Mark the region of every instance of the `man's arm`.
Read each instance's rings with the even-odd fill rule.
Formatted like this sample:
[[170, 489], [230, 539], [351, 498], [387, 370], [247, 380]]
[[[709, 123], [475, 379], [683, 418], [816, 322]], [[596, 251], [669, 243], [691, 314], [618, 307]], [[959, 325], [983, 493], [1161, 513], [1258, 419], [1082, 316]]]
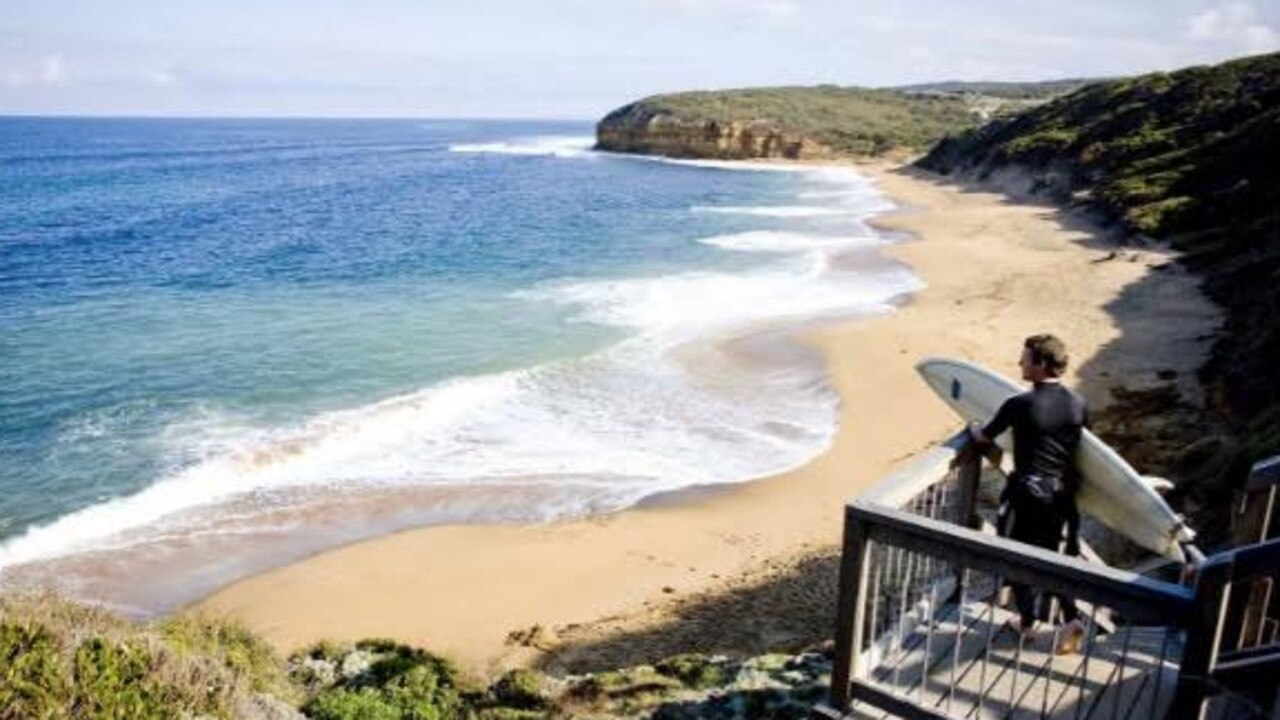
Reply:
[[969, 429], [971, 436], [980, 443], [991, 443], [1011, 425], [1016, 396], [1007, 400], [1001, 405], [993, 419], [984, 426], [975, 422], [970, 425]]

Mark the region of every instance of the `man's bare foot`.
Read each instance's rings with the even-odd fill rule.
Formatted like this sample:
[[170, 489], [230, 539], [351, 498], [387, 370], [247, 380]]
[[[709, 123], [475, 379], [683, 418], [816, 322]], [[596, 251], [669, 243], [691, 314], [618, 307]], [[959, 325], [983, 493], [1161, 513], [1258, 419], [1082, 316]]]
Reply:
[[1075, 619], [1064, 625], [1060, 631], [1057, 644], [1054, 651], [1058, 655], [1079, 654], [1085, 637], [1085, 627], [1082, 621]]

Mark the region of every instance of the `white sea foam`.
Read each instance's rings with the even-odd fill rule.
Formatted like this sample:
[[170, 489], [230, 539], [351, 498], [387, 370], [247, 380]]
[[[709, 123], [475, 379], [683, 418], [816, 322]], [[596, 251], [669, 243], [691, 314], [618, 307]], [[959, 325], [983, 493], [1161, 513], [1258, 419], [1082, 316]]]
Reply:
[[760, 323], [844, 313], [875, 313], [890, 309], [889, 300], [919, 287], [914, 275], [898, 265], [857, 273], [856, 280], [829, 273], [829, 255], [811, 251], [798, 260], [752, 273], [691, 272], [648, 278], [564, 283], [526, 294], [530, 297], [539, 297], [579, 307], [581, 320], [637, 329], [656, 336], [678, 340], [691, 338], [703, 333], [730, 330]]
[[584, 157], [590, 154], [595, 142], [594, 136], [536, 136], [496, 142], [456, 144], [450, 146], [449, 151], [459, 153], [484, 153], [516, 155], [571, 157]]
[[821, 201], [815, 204], [793, 205], [726, 206], [694, 206], [693, 211], [729, 214], [742, 214], [769, 217], [792, 218], [848, 216], [855, 215], [867, 216], [892, 210], [896, 207], [888, 197], [876, 190], [871, 180], [850, 167], [793, 163], [789, 164], [771, 164], [767, 162], [660, 159], [673, 164], [742, 171], [795, 173], [800, 176], [808, 188], [796, 193], [796, 199]]
[[856, 235], [828, 236], [786, 231], [749, 231], [700, 239], [700, 243], [729, 250], [744, 252], [791, 254], [806, 251], [843, 251], [859, 248], [870, 248], [885, 244], [885, 240], [872, 234], [864, 225], [858, 224], [856, 228], [860, 234]]
[[[599, 485], [597, 509], [626, 506], [649, 494], [682, 486], [744, 479], [793, 466], [821, 448], [830, 429], [834, 399], [802, 377], [774, 376], [771, 387], [700, 390], [650, 342], [629, 342], [597, 356], [515, 372], [454, 380], [362, 408], [323, 414], [300, 426], [280, 429], [242, 428], [234, 442], [220, 441], [222, 452], [135, 494], [95, 505], [32, 529], [0, 546], [0, 568], [92, 549], [121, 549], [182, 533], [188, 512], [258, 496], [256, 511], [271, 511], [271, 492], [299, 488], [379, 488], [477, 485], [516, 479], [529, 483], [582, 485], [584, 477]], [[579, 500], [567, 494], [542, 509], [547, 519], [576, 511]], [[780, 422], [792, 432], [779, 435], [766, 421]]]
[[673, 165], [741, 172], [812, 173], [822, 170], [823, 166], [792, 163], [771, 162], [766, 160], [723, 160], [678, 158], [655, 155], [645, 155], [622, 153], [607, 153], [617, 157], [669, 164]]
[[824, 206], [700, 206], [690, 208], [695, 212], [726, 214], [736, 214], [783, 218], [822, 217], [862, 214], [859, 210], [847, 208]]

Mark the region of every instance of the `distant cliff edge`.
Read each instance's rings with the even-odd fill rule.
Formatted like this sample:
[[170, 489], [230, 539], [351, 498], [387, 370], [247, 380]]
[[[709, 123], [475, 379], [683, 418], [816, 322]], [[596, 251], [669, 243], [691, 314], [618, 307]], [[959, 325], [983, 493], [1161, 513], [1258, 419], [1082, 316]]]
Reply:
[[1053, 83], [1002, 84], [953, 83], [898, 89], [875, 89], [829, 86], [758, 88], [734, 90], [687, 92], [652, 96], [612, 111], [597, 124], [597, 149], [685, 158], [728, 159], [777, 158], [805, 160], [922, 152], [945, 135], [973, 127], [994, 114], [1011, 109], [1019, 109], [1080, 85], [1081, 81], [1057, 81]]

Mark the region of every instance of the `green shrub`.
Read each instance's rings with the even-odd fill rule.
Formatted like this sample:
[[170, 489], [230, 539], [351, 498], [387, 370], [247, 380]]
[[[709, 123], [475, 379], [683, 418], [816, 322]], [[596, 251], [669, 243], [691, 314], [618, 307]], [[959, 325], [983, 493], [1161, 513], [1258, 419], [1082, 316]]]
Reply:
[[134, 643], [119, 643], [100, 638], [89, 638], [77, 648], [73, 661], [74, 675], [71, 705], [77, 717], [105, 718], [128, 718], [164, 720], [173, 716], [176, 709], [205, 710], [201, 703], [182, 688], [165, 685], [155, 672], [152, 655], [147, 649]]
[[655, 665], [655, 669], [661, 674], [675, 678], [688, 687], [696, 689], [703, 689], [723, 684], [726, 678], [724, 668], [704, 655], [690, 653], [674, 656], [661, 661]]
[[1132, 208], [1125, 213], [1125, 222], [1134, 231], [1148, 235], [1157, 236], [1167, 233], [1170, 228], [1176, 226], [1182, 216], [1194, 206], [1194, 199], [1187, 197], [1171, 197]]
[[447, 660], [420, 649], [412, 648], [389, 640], [375, 639], [357, 642], [344, 653], [338, 652], [335, 645], [315, 646], [293, 657], [295, 665], [305, 658], [328, 662], [339, 668], [356, 653], [363, 654], [370, 661], [366, 670], [349, 676], [336, 675], [330, 684], [322, 685], [313, 676], [308, 682], [314, 694], [303, 706], [303, 712], [314, 718], [340, 720], [438, 720], [471, 716], [469, 705], [459, 674]]
[[383, 694], [372, 688], [361, 688], [356, 690], [340, 689], [326, 690], [318, 695], [303, 707], [303, 711], [307, 716], [316, 720], [401, 720], [406, 717], [403, 708], [394, 705]]
[[542, 690], [543, 680], [535, 671], [524, 669], [515, 669], [504, 674], [493, 686], [491, 691], [495, 700], [499, 705], [511, 708], [533, 710], [545, 708], [549, 703]]
[[645, 699], [683, 689], [682, 683], [675, 679], [659, 673], [651, 667], [640, 666], [632, 668], [598, 673], [579, 682], [570, 691], [573, 696], [590, 701], [628, 699]]
[[0, 718], [56, 717], [69, 693], [68, 679], [57, 639], [44, 627], [28, 623], [1, 622], [0, 627]]
[[1167, 171], [1121, 177], [1100, 187], [1098, 191], [1100, 197], [1123, 206], [1130, 206], [1159, 201], [1165, 199], [1171, 187], [1181, 179], [1182, 175], [1177, 169]]
[[241, 627], [178, 617], [153, 626], [135, 624], [101, 609], [63, 601], [51, 595], [30, 596], [0, 596], [0, 714], [0, 720], [35, 718], [170, 718], [195, 715], [231, 719], [236, 708], [248, 702], [257, 687], [287, 691], [282, 668], [263, 643]]
[[1049, 157], [1067, 150], [1078, 138], [1078, 134], [1074, 131], [1058, 128], [1053, 128], [1036, 133], [1020, 137], [1010, 142], [1004, 146], [1003, 150], [1010, 159], [1036, 158]]
[[233, 672], [248, 679], [253, 691], [282, 691], [286, 683], [282, 664], [270, 646], [240, 623], [224, 620], [216, 620], [190, 614], [171, 616], [158, 625], [159, 633], [169, 647], [181, 654], [216, 659]]

